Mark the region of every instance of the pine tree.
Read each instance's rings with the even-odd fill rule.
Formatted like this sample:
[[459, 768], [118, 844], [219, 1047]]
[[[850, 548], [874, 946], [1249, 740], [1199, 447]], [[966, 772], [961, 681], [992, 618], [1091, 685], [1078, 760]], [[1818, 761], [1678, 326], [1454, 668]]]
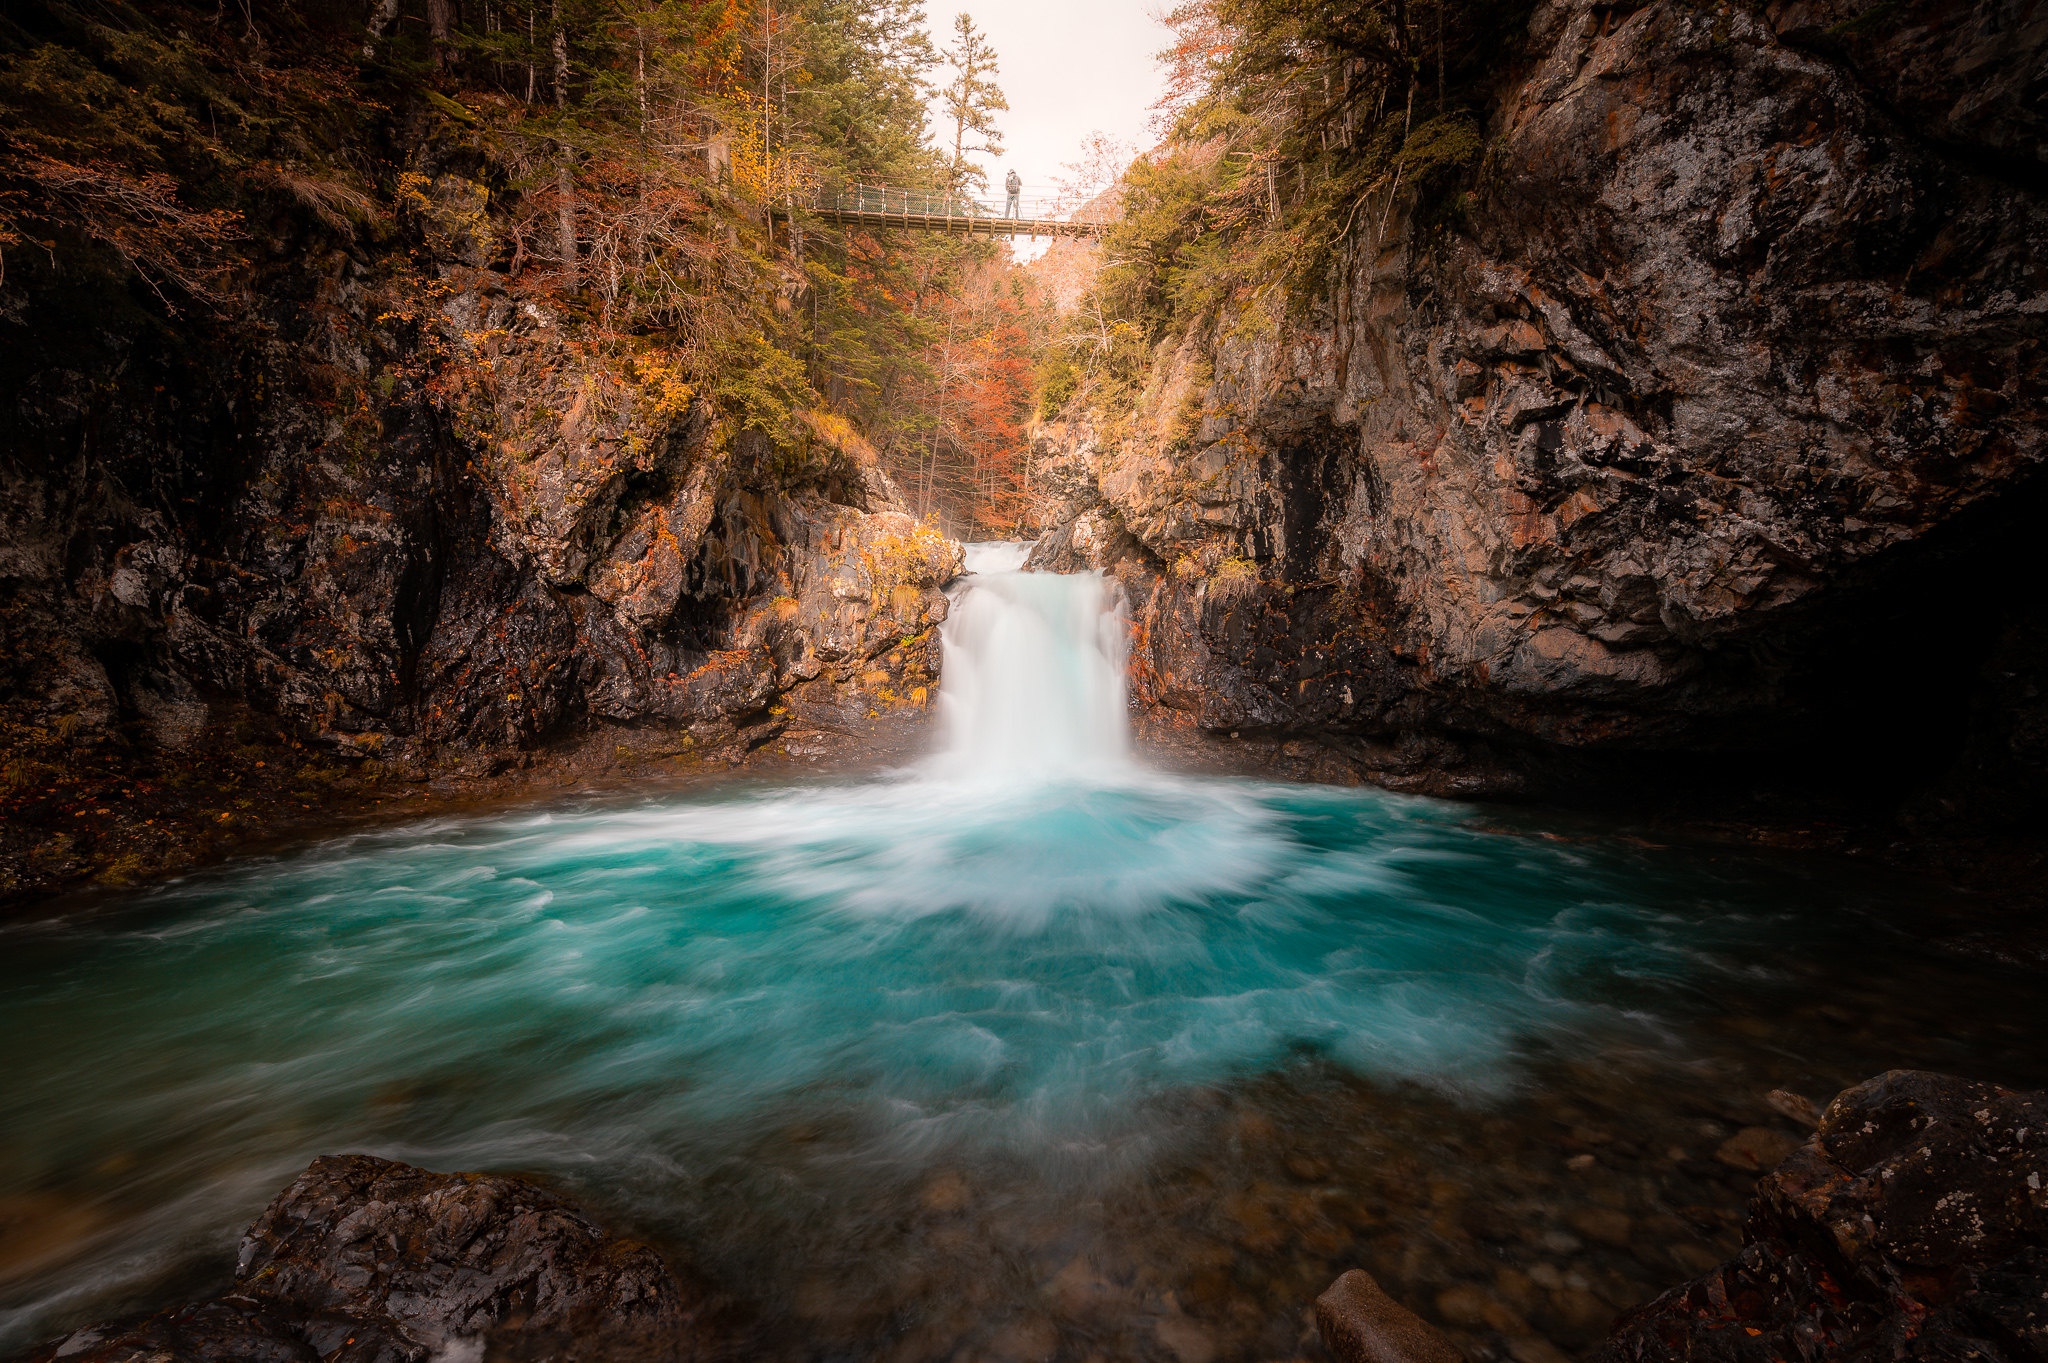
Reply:
[[968, 13], [956, 14], [954, 26], [955, 44], [945, 50], [945, 60], [953, 75], [942, 91], [944, 114], [955, 125], [948, 187], [957, 192], [971, 185], [984, 191], [987, 185], [986, 171], [967, 157], [978, 154], [1000, 155], [1003, 144], [993, 116], [1010, 108], [997, 82], [997, 55]]

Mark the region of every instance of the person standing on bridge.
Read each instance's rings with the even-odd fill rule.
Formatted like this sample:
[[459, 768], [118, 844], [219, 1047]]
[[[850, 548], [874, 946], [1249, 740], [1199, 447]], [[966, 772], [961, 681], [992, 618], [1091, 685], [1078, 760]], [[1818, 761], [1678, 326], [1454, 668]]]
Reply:
[[1007, 174], [1004, 182], [1007, 195], [1004, 216], [1009, 219], [1017, 219], [1020, 215], [1020, 194], [1022, 182], [1016, 171], [1012, 169]]

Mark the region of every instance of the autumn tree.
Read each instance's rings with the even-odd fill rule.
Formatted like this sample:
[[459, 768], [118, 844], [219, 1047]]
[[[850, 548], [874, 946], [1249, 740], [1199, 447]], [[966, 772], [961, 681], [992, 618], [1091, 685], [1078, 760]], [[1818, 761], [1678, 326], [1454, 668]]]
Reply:
[[247, 224], [292, 218], [376, 256], [393, 303], [388, 325], [415, 327], [420, 378], [439, 394], [490, 381], [492, 332], [455, 336], [433, 322], [444, 262], [458, 257], [579, 348], [611, 351], [616, 370], [656, 375], [676, 402], [710, 399], [728, 430], [762, 434], [764, 477], [794, 476], [816, 431], [851, 426], [908, 488], [924, 459], [934, 514], [977, 524], [1007, 485], [999, 465], [1015, 451], [1016, 356], [1033, 354], [1035, 332], [1012, 333], [984, 301], [962, 312], [962, 291], [1012, 270], [992, 243], [843, 229], [807, 215], [808, 186], [835, 181], [939, 184], [990, 145], [1001, 98], [985, 36], [965, 23], [949, 70], [967, 119], [932, 128], [940, 54], [924, 33], [916, 0], [345, 0], [318, 9], [209, 6], [197, 0], [108, 0], [89, 16], [58, 5], [43, 28], [0, 40], [0, 292], [37, 273], [90, 269], [164, 311], [235, 317], [259, 249]]

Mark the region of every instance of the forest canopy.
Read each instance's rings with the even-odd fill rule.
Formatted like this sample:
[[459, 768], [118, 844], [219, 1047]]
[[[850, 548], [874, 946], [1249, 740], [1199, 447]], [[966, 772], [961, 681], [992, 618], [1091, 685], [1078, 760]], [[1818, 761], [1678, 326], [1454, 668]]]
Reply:
[[[312, 0], [271, 7], [151, 0], [47, 0], [0, 15], [0, 292], [90, 278], [187, 329], [248, 325], [280, 270], [279, 234], [296, 234], [291, 256], [337, 246], [374, 265], [401, 315], [427, 317], [451, 260], [492, 271], [506, 291], [573, 324], [582, 346], [652, 357], [674, 390], [711, 400], [728, 430], [756, 432], [779, 451], [762, 476], [789, 476], [818, 442], [820, 414], [895, 477], [916, 509], [979, 531], [1000, 531], [1019, 474], [1039, 308], [1030, 281], [988, 243], [834, 230], [803, 211], [816, 187], [844, 182], [941, 185], [975, 178], [973, 130], [1003, 105], [993, 53], [980, 35], [942, 54], [924, 34], [915, 0]], [[422, 339], [418, 364], [450, 391], [461, 386], [462, 345]], [[967, 135], [927, 128], [927, 101], [949, 79]]]

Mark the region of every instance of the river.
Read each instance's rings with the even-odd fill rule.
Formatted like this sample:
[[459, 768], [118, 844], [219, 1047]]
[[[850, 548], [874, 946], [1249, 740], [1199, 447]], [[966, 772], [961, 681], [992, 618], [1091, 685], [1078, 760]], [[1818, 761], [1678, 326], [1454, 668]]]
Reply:
[[1023, 574], [1017, 546], [977, 546], [947, 624], [936, 751], [912, 767], [857, 779], [592, 800], [360, 834], [174, 881], [90, 913], [0, 929], [0, 1349], [225, 1282], [240, 1229], [313, 1155], [358, 1149], [431, 1167], [536, 1172], [702, 1268], [766, 1321], [754, 1352], [782, 1358], [1159, 1358], [1184, 1363], [1291, 1356], [1309, 1346], [1304, 1307], [1340, 1269], [1361, 1264], [1475, 1352], [1545, 1363], [1598, 1337], [1612, 1316], [1730, 1252], [1749, 1181], [1742, 1144], [1797, 1137], [1765, 1096], [1783, 1088], [1820, 1099], [1878, 1069], [1909, 1064], [2038, 1084], [2048, 1049], [2025, 977], [1925, 950], [1913, 930], [1927, 893], [1818, 859], [1655, 845], [1580, 821], [1360, 790], [1168, 774], [1131, 754], [1116, 590], [1098, 576]]

